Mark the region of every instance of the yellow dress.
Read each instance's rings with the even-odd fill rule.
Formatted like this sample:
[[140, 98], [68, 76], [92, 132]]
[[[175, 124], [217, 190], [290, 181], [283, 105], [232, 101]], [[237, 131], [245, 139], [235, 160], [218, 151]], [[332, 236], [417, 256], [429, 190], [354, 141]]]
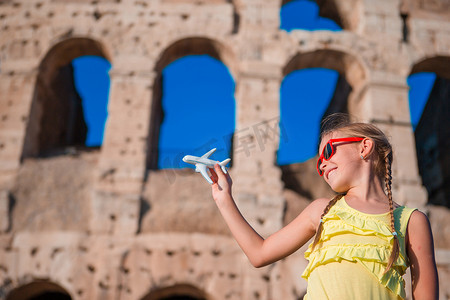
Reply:
[[405, 299], [405, 289], [403, 276], [409, 265], [405, 245], [405, 240], [407, 225], [411, 214], [415, 209], [407, 208], [403, 206], [394, 210], [395, 227], [398, 235], [400, 253], [398, 258], [391, 269], [385, 275], [384, 273], [391, 251], [394, 238], [390, 229], [390, 217], [389, 212], [382, 214], [366, 214], [351, 208], [342, 196], [323, 218], [323, 229], [320, 241], [312, 251], [312, 243], [304, 254], [309, 263], [302, 275], [308, 282], [307, 294], [303, 298], [309, 300], [318, 300], [330, 299], [334, 300], [389, 299]]

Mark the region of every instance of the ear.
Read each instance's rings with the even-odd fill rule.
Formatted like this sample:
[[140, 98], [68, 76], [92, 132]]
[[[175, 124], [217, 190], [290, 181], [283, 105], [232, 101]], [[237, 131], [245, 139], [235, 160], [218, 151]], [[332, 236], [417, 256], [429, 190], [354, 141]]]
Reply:
[[372, 139], [368, 138], [366, 138], [360, 142], [360, 155], [365, 159], [367, 158], [374, 152], [375, 144]]

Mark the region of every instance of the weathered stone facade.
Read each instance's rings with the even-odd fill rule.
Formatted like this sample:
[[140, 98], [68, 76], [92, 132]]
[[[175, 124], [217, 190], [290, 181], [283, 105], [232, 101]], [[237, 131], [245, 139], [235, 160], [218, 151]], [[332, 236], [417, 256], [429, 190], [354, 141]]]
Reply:
[[[261, 269], [251, 267], [227, 230], [211, 198], [209, 187], [200, 176], [188, 170], [158, 171], [153, 168], [160, 121], [161, 72], [171, 62], [188, 54], [207, 54], [222, 61], [229, 69], [236, 83], [236, 127], [243, 130], [279, 117], [279, 90], [284, 76], [295, 70], [312, 67], [336, 69], [351, 87], [346, 104], [349, 112], [363, 120], [376, 123], [390, 135], [397, 155], [394, 164], [394, 197], [397, 202], [427, 210], [434, 230], [442, 299], [450, 299], [450, 287], [442, 284], [450, 280], [450, 213], [446, 207], [426, 206], [427, 196], [418, 172], [413, 131], [410, 125], [407, 78], [409, 74], [424, 71], [436, 72], [441, 77], [450, 78], [450, 8], [447, 0], [318, 0], [322, 15], [334, 19], [345, 31], [339, 32], [296, 30], [288, 33], [279, 29], [279, 10], [287, 0], [161, 0], [143, 1], [121, 0], [2, 0], [0, 7], [0, 299], [27, 299], [42, 292], [68, 294], [73, 299], [168, 299], [177, 295], [198, 299], [300, 299], [307, 284], [299, 277], [306, 264], [302, 256], [303, 250], [282, 261]], [[270, 131], [263, 144], [252, 149], [249, 156], [235, 150], [232, 169], [235, 198], [248, 221], [265, 237], [292, 219], [312, 197], [330, 193], [317, 176], [312, 162], [283, 169], [274, 164], [279, 135]], [[108, 117], [102, 149], [89, 151], [67, 146], [83, 137], [68, 136], [61, 124], [66, 117], [68, 102], [77, 105], [78, 98], [67, 92], [72, 74], [65, 68], [73, 59], [83, 55], [100, 55], [112, 63]], [[75, 119], [74, 123], [83, 132], [83, 120]], [[45, 155], [56, 149], [60, 150], [59, 154]]]

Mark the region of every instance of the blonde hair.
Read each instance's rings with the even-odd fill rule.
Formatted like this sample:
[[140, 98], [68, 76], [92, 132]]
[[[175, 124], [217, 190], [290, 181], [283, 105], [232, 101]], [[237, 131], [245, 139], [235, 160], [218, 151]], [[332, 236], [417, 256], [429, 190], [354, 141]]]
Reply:
[[[319, 140], [319, 145], [324, 136], [337, 131], [349, 137], [362, 137], [371, 139], [375, 145], [374, 150], [376, 154], [373, 165], [373, 169], [375, 173], [380, 179], [384, 179], [385, 185], [385, 191], [389, 200], [390, 218], [390, 225], [394, 238], [394, 244], [385, 271], [386, 272], [390, 269], [399, 256], [399, 244], [395, 228], [393, 201], [391, 188], [392, 184], [391, 168], [393, 159], [393, 154], [392, 147], [387, 137], [379, 128], [372, 124], [366, 123], [351, 123], [348, 115], [340, 113], [333, 114], [325, 118], [322, 123], [321, 132]], [[335, 203], [345, 195], [339, 194], [330, 201], [324, 210], [321, 216], [321, 220]], [[318, 244], [323, 228], [320, 221], [313, 244], [313, 248]]]

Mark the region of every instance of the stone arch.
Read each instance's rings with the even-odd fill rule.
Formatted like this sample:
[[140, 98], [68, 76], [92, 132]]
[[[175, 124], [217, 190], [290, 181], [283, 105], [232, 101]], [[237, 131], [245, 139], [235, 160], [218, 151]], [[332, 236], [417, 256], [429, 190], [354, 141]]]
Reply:
[[445, 78], [450, 78], [450, 56], [434, 56], [436, 57], [431, 57], [423, 59], [414, 64], [411, 70], [410, 75], [415, 73], [424, 72], [434, 72], [437, 76]]
[[351, 54], [339, 50], [327, 49], [322, 49], [304, 53], [298, 53], [291, 58], [285, 65], [283, 69], [283, 77], [294, 71], [309, 68], [323, 68], [335, 70], [340, 74], [335, 93], [328, 110], [325, 114], [341, 111], [347, 111], [353, 114], [353, 109], [361, 96], [361, 92], [366, 84], [367, 80], [366, 72], [366, 68], [358, 58]]
[[154, 69], [159, 76], [166, 66], [172, 62], [186, 55], [195, 55], [206, 54], [223, 62], [229, 68], [232, 75], [236, 78], [237, 70], [237, 65], [234, 53], [224, 44], [208, 37], [190, 37], [178, 40], [169, 45], [161, 54], [158, 59]]
[[52, 282], [46, 281], [33, 281], [33, 282], [20, 286], [14, 289], [7, 295], [6, 300], [42, 300], [46, 299], [63, 300], [69, 300], [73, 298], [70, 295], [64, 288], [57, 284]]
[[[339, 73], [335, 91], [324, 116], [336, 112], [348, 112], [355, 115], [355, 108], [358, 101], [367, 82], [366, 68], [360, 60], [355, 56], [351, 54], [337, 50], [323, 49], [304, 53], [298, 53], [291, 58], [285, 65], [282, 71], [284, 77], [294, 71], [310, 68], [323, 68], [335, 70]], [[288, 224], [311, 200], [326, 196], [331, 198], [334, 194], [327, 184], [322, 180], [317, 180], [316, 161], [314, 158], [301, 163], [297, 163], [281, 166], [282, 176], [282, 180], [285, 186], [284, 195], [286, 202], [286, 207], [284, 219], [284, 224]]]
[[440, 56], [435, 57], [427, 58], [420, 61], [413, 66], [410, 75], [421, 72], [431, 72], [436, 74], [436, 79], [426, 103], [421, 117], [414, 133], [415, 137], [417, 159], [418, 163], [419, 173], [422, 179], [422, 183], [428, 191], [428, 203], [450, 207], [450, 171], [448, 167], [450, 164], [450, 155], [448, 151], [448, 143], [450, 136], [450, 57]]
[[190, 37], [176, 41], [167, 47], [160, 55], [154, 68], [156, 75], [153, 86], [153, 95], [152, 100], [150, 132], [149, 136], [147, 158], [147, 169], [157, 169], [158, 155], [159, 128], [163, 118], [163, 113], [161, 104], [162, 96], [162, 75], [163, 69], [171, 63], [178, 59], [188, 55], [199, 55], [206, 54], [220, 61], [229, 68], [230, 72], [236, 83], [237, 63], [234, 54], [230, 49], [220, 42], [206, 37]]
[[200, 300], [207, 300], [212, 299], [204, 292], [196, 287], [189, 284], [177, 284], [172, 286], [158, 289], [151, 292], [142, 298], [141, 300]]
[[[319, 15], [323, 17], [328, 18], [336, 22], [342, 29], [352, 31], [356, 30], [358, 26], [361, 16], [362, 8], [361, 6], [363, 1], [359, 0], [340, 1], [332, 0], [315, 0], [319, 7]], [[290, 2], [295, 0], [281, 0], [281, 4], [280, 7]]]
[[75, 89], [73, 79], [73, 71], [70, 63], [75, 58], [86, 55], [100, 56], [111, 62], [110, 56], [101, 43], [89, 38], [71, 38], [55, 44], [47, 53], [40, 63], [28, 121], [22, 155], [22, 159], [26, 157], [41, 156], [64, 147], [84, 144], [87, 130], [82, 111], [81, 99]]

